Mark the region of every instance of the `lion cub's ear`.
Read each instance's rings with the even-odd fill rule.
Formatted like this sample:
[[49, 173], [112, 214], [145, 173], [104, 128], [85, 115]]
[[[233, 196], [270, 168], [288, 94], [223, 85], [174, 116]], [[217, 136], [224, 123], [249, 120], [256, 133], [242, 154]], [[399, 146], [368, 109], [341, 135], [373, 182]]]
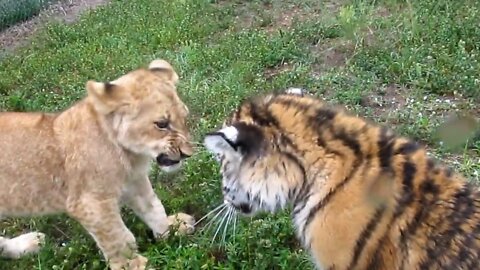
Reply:
[[158, 60], [154, 60], [150, 63], [148, 68], [153, 71], [163, 72], [163, 73], [167, 74], [168, 78], [175, 84], [179, 81], [179, 77], [171, 65], [166, 61], [162, 59], [156, 59]]
[[89, 96], [94, 106], [97, 111], [103, 114], [107, 114], [113, 111], [121, 105], [121, 101], [120, 92], [121, 92], [118, 86], [108, 82], [106, 83], [89, 80], [86, 84], [86, 88]]

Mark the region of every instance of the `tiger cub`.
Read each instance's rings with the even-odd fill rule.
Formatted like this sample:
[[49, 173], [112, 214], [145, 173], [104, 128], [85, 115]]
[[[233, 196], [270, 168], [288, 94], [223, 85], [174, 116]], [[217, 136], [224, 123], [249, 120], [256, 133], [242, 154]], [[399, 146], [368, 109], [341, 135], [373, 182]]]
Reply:
[[410, 139], [395, 135], [391, 130], [327, 105], [318, 99], [295, 89], [289, 92], [255, 97], [243, 102], [226, 121], [223, 128], [205, 136], [204, 143], [209, 152], [213, 153], [221, 165], [224, 202], [245, 215], [253, 215], [259, 211], [273, 212], [293, 205], [292, 216], [298, 238], [311, 253], [318, 269], [472, 269], [480, 267], [480, 195], [478, 189], [457, 173], [430, 158], [423, 147]]

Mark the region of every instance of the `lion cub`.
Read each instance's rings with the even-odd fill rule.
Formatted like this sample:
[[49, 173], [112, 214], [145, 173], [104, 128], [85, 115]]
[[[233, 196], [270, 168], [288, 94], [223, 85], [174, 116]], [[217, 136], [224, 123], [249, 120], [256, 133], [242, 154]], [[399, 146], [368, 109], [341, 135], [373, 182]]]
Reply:
[[[0, 187], [0, 218], [7, 217], [47, 214], [64, 212], [81, 223], [92, 236], [108, 261], [111, 269], [144, 269], [148, 260], [137, 253], [135, 239], [122, 220], [120, 212], [121, 205], [126, 204], [149, 226], [157, 237], [167, 235], [170, 225], [179, 222], [179, 231], [186, 233], [193, 232], [194, 217], [181, 213], [168, 217], [161, 202], [153, 191], [148, 175], [151, 160], [155, 159], [161, 168], [168, 172], [179, 167], [182, 160], [192, 155], [193, 148], [189, 141], [189, 133], [185, 123], [189, 110], [176, 93], [176, 85], [179, 77], [169, 63], [163, 60], [154, 60], [147, 69], [141, 68], [130, 72], [113, 81], [107, 83], [88, 81], [86, 87], [88, 94], [85, 98], [66, 110], [57, 114], [4, 112], [0, 114]], [[43, 233], [35, 232], [22, 235], [12, 239], [0, 238], [0, 255], [17, 259], [23, 254], [36, 252], [44, 238]]]

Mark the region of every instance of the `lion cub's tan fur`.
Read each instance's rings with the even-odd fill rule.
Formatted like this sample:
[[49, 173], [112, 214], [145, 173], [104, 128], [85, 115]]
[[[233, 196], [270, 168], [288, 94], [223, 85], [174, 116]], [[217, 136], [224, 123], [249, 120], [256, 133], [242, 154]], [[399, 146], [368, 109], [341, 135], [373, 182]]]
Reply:
[[[163, 205], [154, 192], [148, 178], [150, 163], [155, 158], [165, 170], [178, 166], [182, 158], [190, 156], [193, 150], [189, 140], [189, 133], [184, 123], [189, 111], [177, 94], [175, 85], [179, 77], [167, 61], [155, 59], [147, 69], [142, 68], [132, 71], [109, 83], [89, 81], [86, 85], [88, 96], [66, 110], [57, 114], [5, 112], [0, 114], [0, 213], [0, 217], [37, 215], [63, 212], [80, 222], [93, 237], [108, 261], [111, 269], [145, 269], [147, 260], [137, 253], [134, 237], [124, 224], [120, 215], [120, 206], [126, 204], [148, 225], [157, 236], [165, 235], [174, 221], [179, 221], [181, 232], [193, 232], [193, 217], [183, 214], [167, 217]], [[26, 253], [36, 252], [44, 237], [43, 233], [28, 233], [12, 239], [0, 238], [0, 252], [3, 256], [17, 258]]]

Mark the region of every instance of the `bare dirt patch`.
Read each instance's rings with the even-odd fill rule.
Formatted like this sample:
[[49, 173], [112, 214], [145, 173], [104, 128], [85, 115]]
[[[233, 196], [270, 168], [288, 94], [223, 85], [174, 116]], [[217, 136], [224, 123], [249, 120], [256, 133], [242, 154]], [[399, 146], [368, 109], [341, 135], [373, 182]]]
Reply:
[[420, 115], [427, 115], [431, 119], [443, 120], [456, 115], [465, 115], [477, 118], [480, 116], [480, 109], [478, 109], [473, 100], [464, 97], [460, 95], [438, 95], [426, 94], [422, 96], [414, 94], [411, 89], [400, 85], [391, 85], [379, 87], [377, 91], [370, 92], [361, 99], [360, 106], [371, 109], [373, 115], [383, 118], [390, 123], [400, 123], [406, 120], [405, 116], [400, 116], [407, 112], [416, 112]]
[[[220, 0], [215, 4], [222, 8], [230, 8], [235, 15], [233, 31], [242, 31], [246, 29], [259, 29], [268, 35], [272, 35], [281, 31], [288, 31], [292, 29], [296, 23], [325, 20], [337, 14], [344, 1], [333, 1], [329, 0], [325, 1], [306, 0], [264, 1], [258, 2], [232, 1]], [[337, 67], [344, 66], [353, 46], [344, 46], [341, 39], [323, 39], [324, 43], [311, 46], [312, 56], [317, 59], [318, 65], [313, 67], [313, 76], [319, 75], [323, 71], [333, 67]], [[269, 68], [264, 71], [264, 75], [268, 80], [278, 75], [292, 70], [293, 65], [286, 63], [282, 63], [274, 67]]]
[[298, 6], [293, 6], [287, 9], [282, 12], [273, 12], [272, 18], [272, 22], [265, 28], [268, 33], [273, 33], [281, 29], [289, 29], [293, 24], [296, 20], [300, 22], [307, 20], [305, 19], [310, 19], [314, 16], [319, 16], [319, 13], [311, 10], [305, 10]]
[[313, 76], [320, 76], [325, 71], [332, 68], [336, 68], [344, 66], [348, 60], [353, 55], [354, 49], [354, 45], [351, 41], [338, 38], [333, 39], [323, 39], [318, 43], [310, 47], [310, 51], [315, 59], [315, 63], [312, 69], [313, 73]]
[[238, 3], [240, 2], [231, 3], [227, 1], [221, 1], [216, 4], [220, 6], [231, 5], [236, 15], [235, 21], [236, 29], [241, 30], [251, 28], [262, 28], [268, 33], [274, 33], [279, 30], [288, 29], [296, 22], [311, 20], [316, 17], [320, 18], [328, 15], [335, 14], [340, 6], [342, 1], [319, 1], [305, 0], [301, 1], [297, 0], [288, 0], [286, 1], [265, 1], [261, 3]]
[[337, 13], [343, 1], [321, 1], [317, 2], [313, 1], [307, 1], [303, 3], [296, 1], [296, 3], [286, 4], [273, 4], [265, 5], [265, 9], [271, 14], [271, 21], [265, 28], [268, 33], [273, 33], [279, 30], [291, 28], [295, 22], [299, 22], [299, 23], [317, 18], [320, 19]]
[[278, 75], [282, 73], [291, 71], [293, 67], [293, 65], [286, 63], [284, 63], [277, 66], [270, 68], [269, 68], [264, 71], [264, 77], [268, 80], [269, 80]]
[[36, 16], [28, 20], [12, 26], [0, 32], [0, 52], [7, 52], [12, 51], [16, 48], [24, 44], [26, 44], [30, 37], [31, 37], [47, 23], [53, 21], [58, 21], [66, 23], [70, 23], [75, 22], [82, 13], [88, 10], [99, 6], [108, 3], [108, 0], [65, 0], [52, 5], [46, 9], [42, 11]]
[[408, 90], [404, 87], [397, 85], [388, 85], [378, 91], [364, 96], [361, 100], [360, 105], [373, 109], [375, 115], [384, 115], [390, 112], [395, 112], [404, 108], [407, 102]]

